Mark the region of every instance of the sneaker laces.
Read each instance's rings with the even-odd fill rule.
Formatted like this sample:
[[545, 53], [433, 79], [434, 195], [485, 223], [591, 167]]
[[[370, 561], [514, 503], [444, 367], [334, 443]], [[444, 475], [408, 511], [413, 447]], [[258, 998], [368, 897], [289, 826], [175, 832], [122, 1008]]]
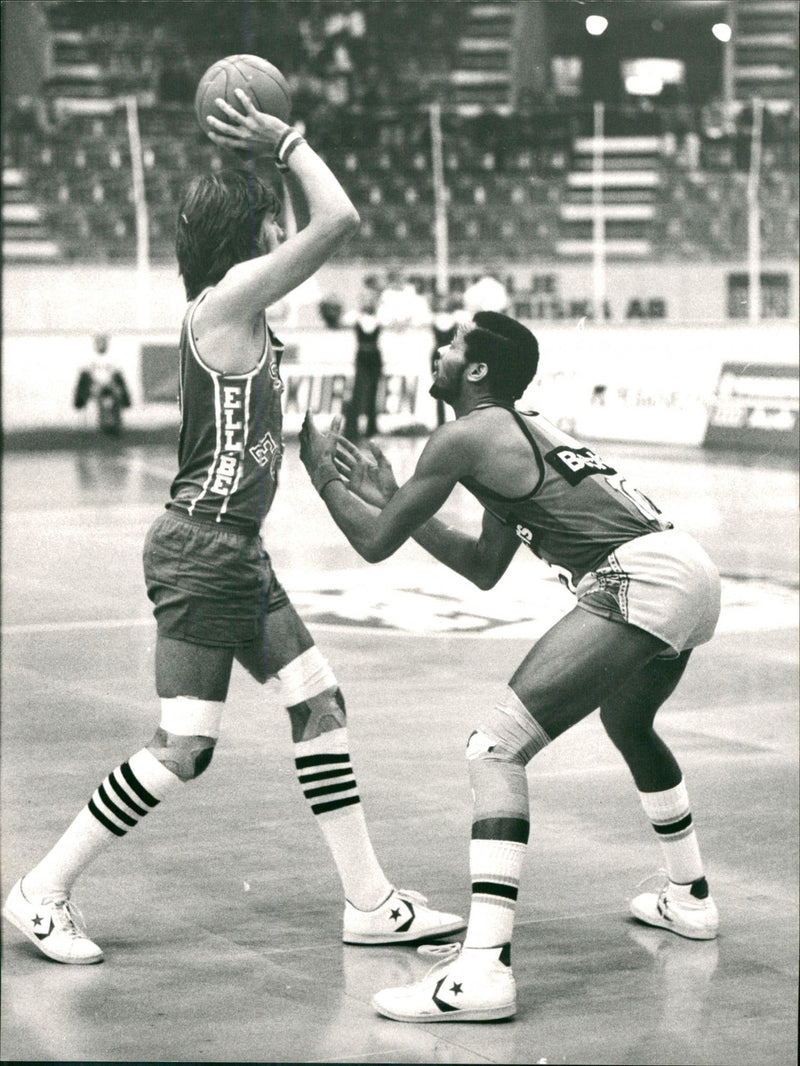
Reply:
[[51, 906], [54, 926], [59, 931], [75, 939], [84, 938], [88, 939], [86, 932], [86, 922], [78, 906], [68, 897], [63, 897], [59, 899], [43, 899], [43, 904]]
[[635, 888], [639, 889], [643, 887], [656, 887], [658, 884], [659, 893], [668, 887], [670, 883], [668, 874], [666, 868], [661, 868], [655, 872], [648, 875], [638, 882]]
[[396, 889], [395, 891], [400, 898], [408, 902], [411, 902], [421, 906], [425, 906], [429, 903], [427, 897], [416, 891], [403, 889]]
[[461, 949], [461, 941], [455, 941], [457, 942], [421, 944], [417, 949], [417, 953], [424, 956], [437, 958], [439, 962], [448, 960], [457, 956]]
[[461, 943], [457, 942], [438, 944], [422, 944], [417, 949], [417, 953], [423, 956], [436, 959], [433, 965], [423, 976], [422, 981], [426, 981], [437, 973], [448, 969], [453, 962], [459, 957], [461, 950]]

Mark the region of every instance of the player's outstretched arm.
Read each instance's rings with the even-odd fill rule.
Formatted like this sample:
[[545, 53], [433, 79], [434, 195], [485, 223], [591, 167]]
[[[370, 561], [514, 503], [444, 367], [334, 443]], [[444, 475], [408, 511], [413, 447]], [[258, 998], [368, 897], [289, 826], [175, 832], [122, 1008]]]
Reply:
[[243, 116], [219, 98], [216, 105], [229, 117], [227, 123], [209, 115], [210, 138], [222, 147], [250, 150], [268, 160], [281, 156], [305, 199], [308, 217], [306, 226], [272, 251], [232, 267], [213, 291], [214, 312], [224, 320], [240, 317], [252, 317], [279, 300], [316, 272], [357, 229], [360, 221], [358, 212], [333, 173], [302, 137], [288, 125], [280, 120], [257, 110], [246, 93], [236, 90], [247, 111]]
[[413, 539], [436, 559], [484, 590], [491, 589], [505, 572], [520, 544], [516, 534], [488, 513], [484, 512], [482, 531], [478, 539], [448, 525], [435, 516], [414, 532]]
[[428, 442], [412, 476], [394, 495], [378, 513], [349, 491], [335, 463], [336, 436], [334, 432], [320, 433], [308, 412], [300, 435], [301, 447], [300, 456], [315, 487], [322, 497], [334, 520], [356, 551], [368, 562], [378, 562], [393, 554], [413, 533], [439, 510], [463, 472], [459, 467], [464, 458], [449, 435], [437, 433]]
[[[478, 539], [448, 525], [434, 516], [412, 533], [412, 538], [435, 558], [483, 589], [492, 588], [506, 570], [520, 543], [515, 533], [485, 511], [481, 535]], [[383, 509], [399, 489], [391, 466], [380, 448], [372, 442], [367, 442], [372, 456], [367, 455], [345, 438], [338, 436], [332, 456], [334, 466], [343, 476], [350, 491], [367, 503]], [[338, 434], [338, 424], [333, 422], [331, 429]]]
[[[477, 539], [450, 527], [434, 517], [460, 479], [471, 472], [472, 452], [467, 431], [454, 422], [438, 429], [428, 441], [411, 478], [394, 492], [385, 469], [383, 474], [390, 496], [378, 514], [346, 487], [342, 471], [342, 450], [335, 426], [324, 435], [315, 428], [312, 417], [307, 413], [301, 433], [301, 458], [334, 520], [356, 551], [369, 562], [378, 562], [392, 554], [410, 537], [416, 540], [437, 559], [482, 588], [491, 588], [505, 571], [519, 544], [515, 536], [490, 515], [485, 516], [481, 536]], [[360, 465], [350, 449], [344, 449], [350, 456], [350, 470]], [[369, 490], [364, 498], [372, 499]]]

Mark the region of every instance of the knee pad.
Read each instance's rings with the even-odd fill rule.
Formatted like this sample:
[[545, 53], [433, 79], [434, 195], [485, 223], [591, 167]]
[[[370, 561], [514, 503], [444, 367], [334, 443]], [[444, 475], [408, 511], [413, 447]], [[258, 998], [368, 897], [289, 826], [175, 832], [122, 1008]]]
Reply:
[[224, 703], [216, 701], [207, 701], [186, 697], [176, 697], [161, 699], [161, 720], [150, 749], [159, 761], [184, 781], [194, 779], [207, 769], [211, 761], [215, 744], [220, 732]]
[[184, 782], [194, 779], [206, 770], [212, 759], [216, 739], [206, 736], [196, 736], [176, 735], [159, 728], [147, 749], [169, 770]]
[[469, 737], [466, 754], [468, 761], [478, 760], [491, 760], [517, 763], [524, 767], [536, 753], [550, 743], [550, 738], [540, 726], [510, 687], [506, 687], [499, 701], [493, 708], [484, 724]]
[[282, 687], [282, 698], [290, 717], [293, 742], [297, 743], [310, 741], [324, 734], [344, 727], [346, 723], [346, 710], [343, 696], [338, 686], [334, 673], [315, 645], [301, 654], [279, 671], [277, 675]]
[[481, 727], [469, 736], [466, 753], [473, 796], [473, 839], [507, 839], [527, 843], [529, 826], [529, 808], [526, 763], [551, 740], [509, 687]]

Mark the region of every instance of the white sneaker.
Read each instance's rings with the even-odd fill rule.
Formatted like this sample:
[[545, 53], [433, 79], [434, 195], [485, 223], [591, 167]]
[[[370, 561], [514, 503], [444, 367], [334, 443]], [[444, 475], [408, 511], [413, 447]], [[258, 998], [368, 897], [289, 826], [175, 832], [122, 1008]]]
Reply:
[[378, 1014], [397, 1021], [425, 1023], [438, 1022], [489, 1021], [512, 1017], [516, 1011], [516, 985], [509, 963], [511, 947], [507, 944], [491, 963], [469, 961], [461, 954], [459, 945], [438, 945], [439, 951], [445, 956], [419, 981], [412, 985], [383, 989], [373, 997], [372, 1003]]
[[90, 940], [86, 934], [84, 920], [77, 907], [66, 895], [56, 896], [42, 896], [33, 901], [28, 900], [23, 893], [20, 880], [13, 887], [3, 908], [2, 914], [46, 956], [58, 962], [80, 965], [96, 963], [103, 960], [103, 950]]
[[350, 944], [387, 944], [409, 942], [442, 937], [466, 928], [466, 921], [458, 915], [436, 911], [428, 907], [426, 897], [414, 891], [393, 889], [386, 901], [373, 911], [360, 911], [346, 900], [343, 924], [343, 942]]
[[659, 893], [647, 892], [637, 896], [629, 903], [632, 916], [646, 924], [667, 929], [686, 938], [701, 940], [712, 940], [718, 935], [719, 917], [717, 908], [710, 894], [701, 900], [692, 894], [692, 885], [679, 885], [669, 881]]

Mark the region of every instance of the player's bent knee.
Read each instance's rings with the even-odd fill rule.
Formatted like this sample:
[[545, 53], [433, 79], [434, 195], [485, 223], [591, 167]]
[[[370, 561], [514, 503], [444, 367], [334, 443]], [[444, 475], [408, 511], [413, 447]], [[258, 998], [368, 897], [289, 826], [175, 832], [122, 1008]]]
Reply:
[[291, 723], [293, 741], [297, 743], [314, 739], [322, 734], [345, 727], [346, 721], [346, 711], [344, 699], [331, 668], [316, 646], [312, 646], [277, 672], [282, 689], [282, 700], [288, 711]]
[[510, 687], [506, 687], [500, 699], [480, 728], [472, 733], [468, 741], [466, 756], [469, 762], [477, 759], [495, 761], [515, 762], [524, 767], [536, 753], [550, 743], [550, 738], [526, 708]]
[[337, 686], [292, 706], [287, 707], [291, 723], [293, 743], [312, 740], [328, 732], [343, 728], [346, 724], [346, 712], [344, 698]]
[[162, 764], [184, 782], [197, 778], [207, 769], [212, 759], [217, 739], [206, 736], [191, 736], [175, 735], [159, 727], [147, 747]]

